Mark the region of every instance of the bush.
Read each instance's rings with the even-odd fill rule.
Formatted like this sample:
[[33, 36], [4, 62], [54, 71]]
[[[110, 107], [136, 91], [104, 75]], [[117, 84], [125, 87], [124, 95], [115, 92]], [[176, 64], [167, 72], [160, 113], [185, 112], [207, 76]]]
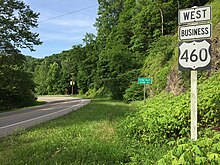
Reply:
[[[187, 125], [189, 125], [189, 119], [190, 115], [185, 115], [187, 114], [187, 110], [189, 106], [189, 100], [188, 96], [183, 95], [180, 97], [175, 97], [169, 94], [165, 94], [160, 96], [153, 98], [148, 99], [146, 105], [139, 103], [137, 106], [139, 110], [136, 114], [127, 118], [124, 122], [124, 129], [129, 136], [145, 142], [150, 143], [158, 141], [163, 141], [171, 137], [177, 137], [181, 135], [186, 135], [188, 131]], [[178, 99], [181, 98], [183, 99]]]
[[220, 164], [220, 134], [216, 134], [213, 138], [206, 137], [198, 139], [197, 141], [189, 141], [185, 143], [180, 142], [184, 141], [183, 142], [185, 141], [185, 139], [181, 139], [179, 140], [180, 144], [176, 146], [166, 154], [163, 158], [158, 161], [158, 165], [182, 164], [186, 165], [190, 165], [194, 164], [203, 165], [205, 164], [218, 165]]
[[216, 73], [210, 78], [202, 82], [198, 86], [198, 116], [199, 126], [202, 127], [209, 127], [218, 126], [220, 123], [220, 83], [219, 85], [220, 77], [220, 73]]
[[90, 98], [111, 98], [112, 96], [111, 92], [105, 87], [103, 86], [102, 88], [101, 86], [98, 90], [94, 89], [89, 89], [86, 93], [85, 95], [89, 97]]
[[[145, 61], [142, 73], [144, 76], [153, 78], [153, 83], [150, 87], [151, 93], [155, 94], [159, 94], [160, 92], [164, 90], [167, 84], [167, 77], [169, 74], [173, 65], [174, 58], [175, 54], [175, 50], [177, 43], [177, 36], [174, 36], [169, 35], [165, 36], [161, 36], [156, 42], [151, 43], [149, 50], [147, 52]], [[176, 63], [176, 58], [175, 61]]]
[[136, 101], [138, 100], [142, 100], [144, 99], [143, 92], [143, 85], [136, 84], [138, 83], [136, 82], [132, 82], [131, 86], [127, 89], [126, 90], [124, 96], [123, 94], [123, 98], [124, 98], [126, 102]]
[[[190, 129], [190, 92], [177, 96], [165, 93], [153, 98], [149, 98], [146, 105], [140, 104], [142, 103], [137, 103], [138, 112], [133, 115], [129, 116], [124, 122], [124, 130], [127, 134], [129, 136], [145, 142], [150, 143], [157, 141], [169, 140], [170, 138], [189, 137]], [[199, 129], [209, 127], [220, 127], [220, 83], [219, 85], [220, 78], [220, 73], [216, 73], [209, 79], [205, 81], [198, 85], [198, 123]]]

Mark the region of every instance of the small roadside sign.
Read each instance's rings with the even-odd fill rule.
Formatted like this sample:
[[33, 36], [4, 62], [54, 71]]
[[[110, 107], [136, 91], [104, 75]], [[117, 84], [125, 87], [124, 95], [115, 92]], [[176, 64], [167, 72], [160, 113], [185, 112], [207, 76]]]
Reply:
[[179, 24], [183, 24], [197, 22], [206, 21], [211, 20], [211, 9], [212, 11], [211, 6], [203, 6], [199, 7], [195, 7], [186, 9], [183, 9], [179, 10], [178, 17]]
[[202, 40], [187, 42], [179, 42], [179, 58], [178, 56], [179, 69], [180, 71], [189, 70], [207, 70], [211, 69], [211, 42], [208, 38], [207, 40]]
[[138, 78], [138, 84], [144, 84], [144, 103], [146, 103], [146, 84], [152, 84], [152, 78], [145, 78], [141, 77], [143, 78]]
[[70, 85], [75, 85], [75, 82], [74, 81], [70, 81]]
[[211, 23], [207, 23], [209, 24], [202, 24], [187, 26], [180, 26], [179, 29], [179, 40], [187, 40], [198, 39], [207, 38], [211, 38], [211, 33], [212, 33], [211, 31], [212, 27]]
[[152, 84], [152, 78], [138, 78], [138, 84]]

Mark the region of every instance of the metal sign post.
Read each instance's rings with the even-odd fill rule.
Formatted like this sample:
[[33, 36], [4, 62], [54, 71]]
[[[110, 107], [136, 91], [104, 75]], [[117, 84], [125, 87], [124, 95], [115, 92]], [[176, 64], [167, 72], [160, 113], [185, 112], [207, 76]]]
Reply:
[[144, 84], [144, 104], [146, 104], [146, 84]]
[[72, 81], [70, 81], [70, 84], [72, 88], [71, 93], [73, 96], [74, 92], [74, 87], [75, 83], [72, 79]]
[[[180, 25], [179, 30], [179, 40], [182, 42], [179, 42], [178, 67], [180, 71], [191, 70], [191, 140], [197, 140], [197, 70], [206, 70], [211, 69], [211, 43], [209, 39], [203, 40], [211, 37], [211, 23], [205, 24], [199, 24], [196, 22], [202, 22], [210, 20], [212, 15], [211, 12], [212, 9], [211, 6], [203, 6], [201, 7], [195, 7], [187, 9], [183, 9], [179, 10], [178, 20]], [[188, 26], [181, 26], [186, 24]], [[197, 39], [204, 39], [202, 40], [195, 40]], [[183, 42], [184, 39], [187, 42]]]
[[195, 70], [196, 71], [191, 71], [191, 139], [193, 140], [197, 140], [197, 71]]

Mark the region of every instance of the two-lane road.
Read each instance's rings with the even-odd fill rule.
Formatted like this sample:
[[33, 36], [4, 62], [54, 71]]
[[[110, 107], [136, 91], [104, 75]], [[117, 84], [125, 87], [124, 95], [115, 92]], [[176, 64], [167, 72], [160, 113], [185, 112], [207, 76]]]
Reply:
[[30, 108], [28, 108], [21, 110], [10, 112], [4, 113], [0, 113], [0, 137], [2, 137], [10, 134], [16, 131], [17, 130], [33, 126], [40, 123], [47, 121], [66, 114], [74, 110], [76, 110], [82, 107], [90, 102], [90, 100], [86, 99], [79, 99], [67, 97], [43, 97], [39, 99], [42, 100], [49, 102], [46, 104], [41, 106]]

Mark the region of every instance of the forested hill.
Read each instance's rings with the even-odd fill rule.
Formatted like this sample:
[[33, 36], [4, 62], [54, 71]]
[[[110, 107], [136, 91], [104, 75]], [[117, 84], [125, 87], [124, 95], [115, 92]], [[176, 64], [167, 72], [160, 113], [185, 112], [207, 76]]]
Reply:
[[124, 98], [129, 101], [138, 99], [142, 99], [142, 87], [137, 85], [137, 77], [149, 77], [153, 78], [153, 83], [149, 88], [148, 95], [155, 95], [165, 90], [177, 95], [188, 90], [189, 86], [189, 72], [178, 72], [177, 66], [178, 42], [177, 32], [178, 28], [178, 9], [189, 8], [193, 6], [212, 5], [212, 24], [213, 28], [212, 41], [212, 70], [208, 72], [203, 72], [199, 73], [199, 77], [206, 78], [210, 77], [213, 72], [218, 72], [220, 61], [219, 55], [220, 23], [220, 5], [219, 0], [186, 0], [182, 1], [166, 0], [167, 1], [159, 0], [155, 1], [149, 0], [99, 0], [98, 16], [95, 25], [97, 29], [97, 35], [91, 34], [86, 34], [82, 45], [74, 45], [70, 50], [41, 59], [35, 59], [28, 56], [25, 69], [34, 74], [34, 80], [37, 85], [36, 89], [38, 94], [71, 94], [70, 80], [76, 82], [74, 86], [74, 93], [79, 92], [94, 97], [110, 97], [114, 99], [120, 99]]

